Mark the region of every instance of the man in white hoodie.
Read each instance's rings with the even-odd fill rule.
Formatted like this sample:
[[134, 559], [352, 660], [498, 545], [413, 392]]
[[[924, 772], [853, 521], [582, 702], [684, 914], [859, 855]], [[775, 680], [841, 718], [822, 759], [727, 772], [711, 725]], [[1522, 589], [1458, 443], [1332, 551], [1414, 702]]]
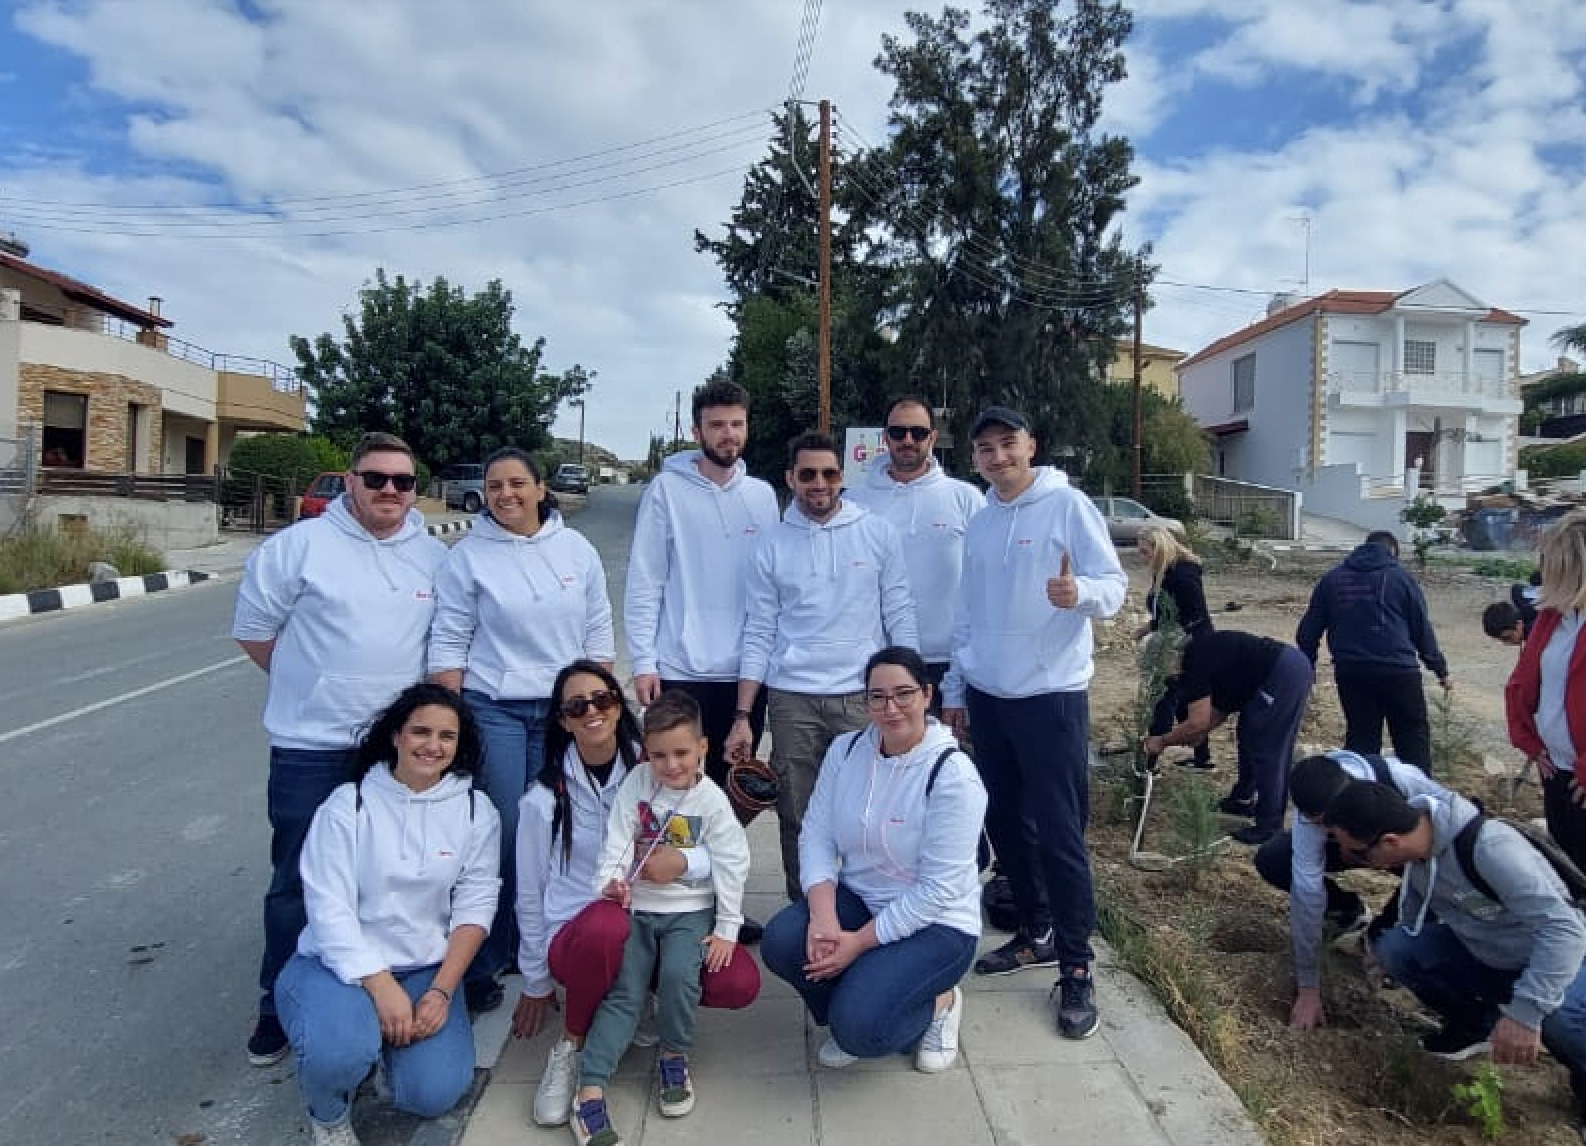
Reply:
[[940, 685], [950, 662], [953, 613], [946, 603], [957, 601], [968, 520], [985, 505], [985, 497], [971, 484], [948, 476], [932, 456], [938, 437], [934, 413], [924, 398], [910, 395], [893, 399], [885, 415], [887, 462], [870, 466], [865, 483], [846, 496], [891, 523], [902, 538], [904, 559], [916, 608], [920, 648], [934, 692], [933, 712], [941, 712]]
[[289, 1045], [277, 1015], [273, 987], [281, 969], [293, 953], [306, 920], [298, 860], [315, 810], [347, 778], [360, 727], [423, 675], [426, 641], [435, 603], [434, 577], [446, 547], [426, 532], [422, 516], [415, 511], [415, 461], [410, 448], [395, 435], [366, 434], [354, 450], [344, 493], [319, 518], [303, 521], [269, 538], [248, 560], [235, 611], [233, 635], [248, 656], [269, 675], [263, 721], [271, 742], [268, 809], [272, 830], [272, 878], [264, 903], [265, 949], [261, 963], [259, 1016], [247, 1049], [253, 1065], [270, 1066], [285, 1056]]
[[727, 746], [728, 759], [747, 758], [753, 746], [749, 717], [763, 684], [769, 692], [768, 711], [774, 767], [781, 784], [777, 808], [787, 894], [795, 902], [802, 896], [798, 862], [798, 836], [820, 764], [833, 737], [867, 724], [863, 676], [868, 657], [885, 646], [917, 647], [916, 617], [898, 534], [885, 520], [842, 498], [841, 454], [830, 436], [809, 431], [790, 442], [787, 482], [795, 497], [779, 521], [758, 543], [748, 574], [736, 711]]
[[1009, 942], [975, 963], [980, 974], [1006, 974], [1034, 966], [1058, 966], [1057, 1025], [1063, 1036], [1083, 1040], [1099, 1027], [1091, 971], [1095, 907], [1085, 835], [1088, 820], [1089, 682], [1094, 672], [1091, 620], [1118, 612], [1128, 584], [1099, 511], [1057, 468], [1033, 466], [1036, 443], [1022, 414], [994, 405], [978, 415], [971, 430], [976, 467], [991, 486], [986, 509], [971, 521], [966, 539], [964, 571], [954, 625], [952, 668], [944, 681], [944, 717], [954, 727], [972, 726], [977, 759], [988, 794], [987, 831], [1016, 903], [1020, 929]]

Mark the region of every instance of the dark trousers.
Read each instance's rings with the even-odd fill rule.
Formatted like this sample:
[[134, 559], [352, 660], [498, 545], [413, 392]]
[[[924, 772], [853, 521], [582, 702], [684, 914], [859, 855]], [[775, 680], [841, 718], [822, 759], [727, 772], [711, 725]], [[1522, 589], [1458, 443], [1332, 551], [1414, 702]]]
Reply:
[[[1151, 735], [1160, 735], [1169, 731], [1176, 722], [1182, 722], [1187, 719], [1187, 706], [1178, 688], [1179, 678], [1175, 676], [1167, 680], [1162, 694], [1154, 707], [1148, 731]], [[1202, 739], [1200, 743], [1194, 746], [1194, 760], [1197, 765], [1204, 765], [1210, 761], [1209, 739]]]
[[1364, 665], [1336, 664], [1334, 670], [1339, 700], [1346, 722], [1344, 748], [1360, 754], [1377, 754], [1381, 753], [1383, 727], [1386, 722], [1396, 757], [1431, 775], [1431, 747], [1428, 711], [1420, 673], [1387, 672]]
[[1544, 812], [1548, 833], [1577, 865], [1586, 868], [1586, 811], [1570, 798], [1570, 785], [1575, 776], [1573, 772], [1559, 771], [1550, 779], [1543, 782]]
[[941, 683], [950, 666], [948, 662], [928, 662], [926, 666], [927, 678], [932, 687], [932, 696], [928, 710], [928, 714], [941, 720], [943, 707], [941, 689]]
[[267, 789], [268, 815], [272, 830], [271, 849], [272, 878], [263, 903], [265, 945], [260, 968], [261, 1014], [275, 1014], [274, 985], [283, 968], [296, 951], [298, 940], [307, 922], [299, 864], [304, 842], [316, 810], [337, 787], [351, 780], [352, 751], [271, 748]]
[[1255, 800], [1255, 826], [1263, 831], [1281, 831], [1288, 799], [1288, 779], [1293, 763], [1293, 753], [1313, 682], [1313, 672], [1309, 660], [1296, 648], [1286, 645], [1263, 685], [1238, 713], [1238, 777], [1231, 796], [1237, 800]]
[[[1290, 891], [1292, 882], [1293, 841], [1291, 832], [1283, 831], [1258, 848], [1254, 856], [1254, 864], [1258, 872], [1267, 883], [1285, 893]], [[1350, 923], [1360, 915], [1365, 903], [1358, 894], [1342, 889], [1333, 879], [1325, 878], [1324, 883], [1326, 895], [1326, 914], [1336, 920]], [[1348, 861], [1335, 841], [1328, 839], [1325, 852], [1325, 871], [1330, 873], [1361, 868], [1365, 865]]]
[[[702, 732], [709, 742], [706, 759], [706, 774], [719, 786], [725, 789], [728, 763], [723, 754], [723, 747], [732, 727], [737, 706], [737, 681], [668, 680], [662, 679], [662, 690], [680, 690], [692, 696], [700, 706], [702, 719]], [[761, 688], [751, 710], [750, 723], [754, 746], [758, 746], [764, 730], [768, 690]]]
[[1089, 709], [1087, 692], [1055, 692], [1023, 698], [1001, 698], [968, 688], [967, 707], [975, 738], [975, 760], [988, 794], [986, 826], [1003, 874], [1008, 877], [1022, 931], [1035, 937], [1052, 928], [1056, 950], [1062, 966], [1088, 965], [1094, 956], [1088, 939], [1095, 923], [1095, 901], [1085, 836], [1088, 820]]

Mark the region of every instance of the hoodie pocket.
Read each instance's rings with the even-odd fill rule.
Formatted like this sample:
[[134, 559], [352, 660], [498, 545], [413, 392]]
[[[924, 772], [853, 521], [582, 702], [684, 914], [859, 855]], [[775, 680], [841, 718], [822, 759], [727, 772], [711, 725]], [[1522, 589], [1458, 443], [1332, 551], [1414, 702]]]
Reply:
[[322, 674], [317, 678], [311, 691], [302, 704], [301, 719], [305, 724], [332, 725], [350, 725], [355, 728], [369, 721], [407, 687], [416, 681], [416, 677], [405, 675], [355, 676], [331, 674]]

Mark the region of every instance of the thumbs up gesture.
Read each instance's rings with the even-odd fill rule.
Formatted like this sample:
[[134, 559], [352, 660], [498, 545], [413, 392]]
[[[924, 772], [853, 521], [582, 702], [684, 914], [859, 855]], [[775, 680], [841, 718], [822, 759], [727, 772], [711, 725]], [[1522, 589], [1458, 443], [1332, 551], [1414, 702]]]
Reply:
[[1047, 579], [1046, 588], [1047, 599], [1055, 608], [1074, 608], [1079, 603], [1079, 591], [1077, 581], [1072, 573], [1070, 556], [1066, 551], [1062, 557], [1058, 576]]

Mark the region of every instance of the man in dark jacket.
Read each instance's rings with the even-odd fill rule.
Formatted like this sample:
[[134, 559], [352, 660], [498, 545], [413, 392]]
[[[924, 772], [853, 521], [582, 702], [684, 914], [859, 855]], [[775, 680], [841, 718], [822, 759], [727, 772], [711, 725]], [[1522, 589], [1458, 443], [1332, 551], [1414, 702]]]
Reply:
[[1362, 755], [1380, 753], [1385, 720], [1398, 758], [1431, 774], [1430, 730], [1419, 665], [1423, 664], [1449, 689], [1448, 670], [1431, 625], [1424, 596], [1415, 579], [1397, 562], [1398, 542], [1390, 532], [1377, 531], [1321, 579], [1297, 628], [1296, 643], [1314, 665], [1322, 635], [1326, 632], [1340, 703], [1346, 720], [1345, 749]]

